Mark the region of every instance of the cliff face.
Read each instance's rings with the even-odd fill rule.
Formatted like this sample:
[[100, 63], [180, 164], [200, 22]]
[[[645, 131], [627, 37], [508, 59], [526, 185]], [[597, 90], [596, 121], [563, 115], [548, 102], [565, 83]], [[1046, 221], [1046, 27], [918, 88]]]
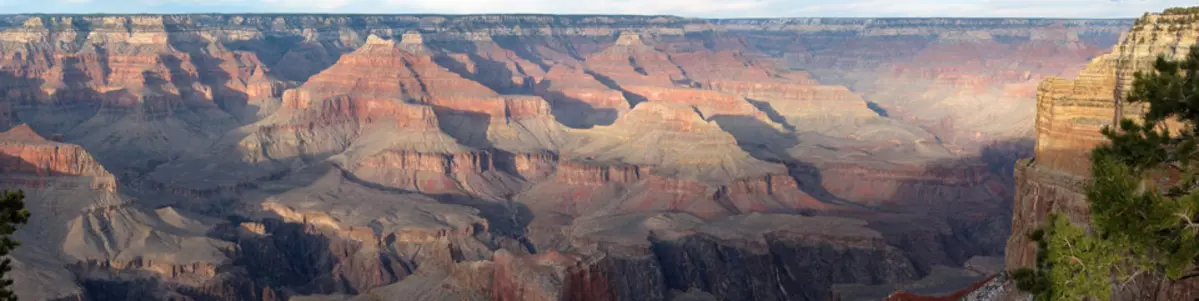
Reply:
[[0, 165], [0, 172], [10, 176], [18, 176], [23, 175], [46, 179], [58, 176], [81, 177], [92, 177], [91, 187], [99, 190], [116, 191], [116, 178], [102, 166], [84, 149], [76, 145], [47, 140], [35, 132], [27, 125], [22, 124], [0, 134], [0, 155], [4, 161]]
[[[1107, 140], [1098, 131], [1104, 126], [1110, 125], [1119, 117], [1134, 118], [1142, 113], [1143, 106], [1123, 103], [1136, 72], [1150, 69], [1153, 61], [1160, 55], [1175, 59], [1180, 59], [1199, 38], [1199, 25], [1194, 22], [1194, 15], [1174, 15], [1150, 14], [1138, 20], [1129, 33], [1113, 48], [1112, 52], [1093, 59], [1074, 80], [1051, 78], [1041, 82], [1037, 96], [1036, 144], [1034, 157], [1017, 163], [1015, 171], [1016, 186], [1011, 236], [1006, 247], [1006, 264], [1008, 269], [1034, 266], [1036, 252], [1035, 243], [1027, 238], [1027, 233], [1038, 227], [1050, 213], [1061, 213], [1079, 225], [1089, 223], [1088, 207], [1083, 188], [1090, 174], [1090, 150]], [[1126, 300], [1142, 300], [1155, 295], [1161, 300], [1193, 299], [1193, 281], [1163, 284], [1142, 280], [1113, 295]]]
[[[928, 276], [936, 266], [962, 266], [971, 256], [999, 255], [1013, 191], [1050, 191], [1005, 180], [1014, 157], [1025, 156], [1032, 119], [1007, 118], [1007, 112], [1032, 113], [1032, 103], [1006, 101], [1034, 94], [1040, 77], [1070, 71], [1114, 42], [1129, 21], [925, 19], [821, 19], [709, 20], [659, 16], [474, 15], [470, 16], [196, 15], [116, 16], [0, 15], [0, 127], [11, 130], [0, 137], [0, 185], [29, 191], [37, 220], [19, 234], [40, 239], [19, 257], [22, 298], [282, 300], [300, 298], [369, 300], [378, 296], [419, 296], [425, 300], [668, 300], [706, 297], [735, 300], [823, 300], [840, 284], [899, 285]], [[1045, 84], [1039, 105], [1057, 108], [1035, 125], [1062, 143], [1038, 147], [1038, 158], [1085, 143], [1087, 109], [1072, 97], [1078, 83], [1059, 81]], [[1128, 49], [1138, 55], [1160, 48]]]

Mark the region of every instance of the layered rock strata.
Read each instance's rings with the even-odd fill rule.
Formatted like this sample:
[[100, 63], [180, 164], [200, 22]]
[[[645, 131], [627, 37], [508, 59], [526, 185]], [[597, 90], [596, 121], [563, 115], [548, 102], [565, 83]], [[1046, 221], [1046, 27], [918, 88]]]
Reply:
[[[695, 298], [746, 300], [823, 300], [839, 284], [900, 285], [932, 274], [936, 265], [959, 266], [977, 255], [997, 255], [996, 228], [1005, 228], [1006, 210], [996, 210], [1013, 190], [993, 174], [1012, 150], [1000, 146], [974, 158], [945, 133], [960, 133], [965, 120], [940, 118], [935, 124], [896, 118], [845, 86], [819, 68], [798, 72], [785, 63], [810, 63], [809, 67], [884, 66], [898, 75], [931, 82], [959, 98], [988, 92], [991, 81], [1010, 83], [1004, 94], [1022, 95], [1039, 74], [1066, 68], [1125, 21], [854, 19], [703, 20], [662, 16], [535, 16], [531, 15], [409, 16], [254, 15], [32, 16], [0, 16], [0, 127], [29, 124], [4, 134], [12, 159], [0, 162], [4, 187], [25, 188], [36, 220], [18, 235], [41, 240], [16, 254], [21, 297], [30, 299], [373, 300], [405, 296], [415, 300], [663, 300]], [[983, 64], [972, 62], [965, 45], [986, 37], [1030, 55], [1010, 58], [989, 50]], [[921, 68], [885, 63], [910, 57], [946, 58], [947, 63]], [[1044, 55], [1063, 62], [1033, 68], [1029, 62]], [[854, 45], [875, 36], [887, 47]]]

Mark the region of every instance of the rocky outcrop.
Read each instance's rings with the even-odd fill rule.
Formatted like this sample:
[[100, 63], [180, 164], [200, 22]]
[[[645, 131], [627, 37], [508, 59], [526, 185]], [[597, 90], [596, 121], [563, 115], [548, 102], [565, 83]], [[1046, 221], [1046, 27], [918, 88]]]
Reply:
[[[1132, 83], [1132, 74], [1148, 69], [1158, 55], [1174, 58], [1182, 56], [1199, 37], [1193, 15], [1149, 14], [1136, 21], [1131, 32], [1114, 47], [1112, 52], [1094, 59], [1075, 80], [1049, 79], [1042, 83], [1038, 95], [1037, 144], [1034, 158], [1019, 162], [1016, 167], [1016, 191], [1011, 235], [1005, 252], [1007, 269], [1031, 267], [1035, 264], [1036, 245], [1026, 235], [1041, 225], [1049, 214], [1056, 213], [1062, 214], [1077, 224], [1089, 224], [1089, 211], [1084, 190], [1090, 171], [1089, 150], [1106, 140], [1098, 132], [1100, 128], [1120, 118], [1135, 118], [1145, 108], [1123, 102]], [[1172, 300], [1191, 298], [1193, 281], [1160, 283], [1147, 280], [1135, 282], [1122, 291], [1112, 292], [1117, 300], [1141, 300], [1164, 291], [1155, 298]]]
[[[1134, 73], [1149, 68], [1149, 63], [1159, 55], [1178, 58], [1197, 41], [1192, 28], [1199, 25], [1172, 20], [1184, 20], [1187, 15], [1165, 15], [1151, 14], [1138, 20], [1132, 31], [1113, 49], [1113, 53], [1095, 58], [1075, 81], [1050, 79], [1043, 83], [1038, 98], [1037, 144], [1034, 159], [1017, 166], [1018, 197], [1016, 214], [1029, 219], [1019, 218], [1012, 223], [1033, 228], [1050, 212], [1063, 212], [1079, 223], [1086, 220], [1085, 201], [1081, 192], [1082, 184], [1089, 173], [1090, 160], [1088, 154], [1093, 147], [1105, 140], [1098, 131], [1102, 126], [1109, 125], [1119, 116], [1131, 118], [1140, 114], [1141, 107], [1123, 103]], [[1027, 252], [1009, 252], [1008, 266], [1026, 266], [1032, 262], [1013, 257]], [[1079, 208], [1071, 210], [1055, 210], [1054, 204], [1074, 203], [1066, 208]], [[1013, 229], [1013, 240], [1024, 236]], [[1025, 249], [1017, 244], [1008, 248]]]
[[537, 153], [514, 154], [512, 160], [512, 169], [515, 173], [528, 180], [541, 180], [556, 169], [558, 165], [558, 155], [551, 152], [539, 152]]
[[0, 172], [10, 176], [23, 174], [41, 177], [72, 176], [92, 177], [92, 188], [101, 190], [112, 191], [116, 189], [116, 178], [102, 166], [85, 150], [80, 146], [47, 140], [35, 132], [28, 125], [22, 124], [0, 134]]
[[1106, 140], [1099, 132], [1102, 127], [1111, 125], [1114, 118], [1117, 93], [1116, 61], [1114, 55], [1106, 55], [1096, 59], [1072, 81], [1058, 78], [1051, 78], [1044, 81], [1037, 90], [1037, 143], [1035, 156], [1039, 166], [1056, 169], [1079, 175], [1089, 174], [1089, 150]]

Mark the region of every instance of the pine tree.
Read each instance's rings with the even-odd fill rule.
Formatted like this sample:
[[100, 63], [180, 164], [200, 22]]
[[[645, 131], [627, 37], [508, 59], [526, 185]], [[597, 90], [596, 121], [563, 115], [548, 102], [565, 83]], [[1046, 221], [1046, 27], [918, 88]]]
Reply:
[[0, 300], [7, 301], [12, 301], [17, 300], [17, 297], [11, 288], [13, 281], [5, 276], [12, 270], [12, 260], [8, 256], [20, 243], [10, 237], [16, 231], [18, 226], [27, 223], [30, 215], [24, 205], [24, 192], [19, 191], [3, 191], [0, 197], [0, 257], [4, 257], [0, 262]]
[[1118, 289], [1140, 275], [1159, 272], [1174, 281], [1199, 275], [1195, 270], [1199, 247], [1199, 152], [1196, 139], [1199, 135], [1199, 44], [1182, 60], [1157, 59], [1151, 72], [1137, 72], [1127, 99], [1130, 103], [1140, 103], [1149, 106], [1139, 121], [1121, 119], [1118, 131], [1109, 127], [1102, 131], [1111, 143], [1097, 147], [1092, 153], [1092, 176], [1086, 192], [1091, 211], [1089, 230], [1073, 225], [1060, 216], [1051, 217], [1045, 227], [1030, 235], [1038, 243], [1039, 251], [1035, 270], [1019, 270], [1012, 273], [1020, 288], [1035, 293], [1038, 301], [1071, 300], [1109, 300], [1112, 289]]

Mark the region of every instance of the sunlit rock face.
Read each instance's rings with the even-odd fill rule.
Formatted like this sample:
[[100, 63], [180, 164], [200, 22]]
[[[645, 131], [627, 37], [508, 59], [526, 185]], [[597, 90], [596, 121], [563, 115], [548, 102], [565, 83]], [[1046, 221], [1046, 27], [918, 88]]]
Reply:
[[[16, 235], [27, 243], [15, 255], [17, 293], [28, 300], [373, 300], [385, 296], [411, 296], [413, 300], [819, 300], [834, 296], [886, 297], [889, 288], [943, 276], [967, 284], [980, 280], [969, 260], [1003, 256], [1004, 238], [1042, 212], [1010, 212], [1013, 195], [1051, 195], [1074, 199], [1076, 191], [1026, 179], [1040, 168], [1085, 174], [1078, 150], [1098, 143], [1097, 128], [1110, 120], [1111, 97], [1149, 57], [1195, 41], [1188, 31], [1136, 29], [1105, 57], [1132, 20], [803, 19], [709, 20], [663, 16], [437, 15], [196, 15], [0, 16], [0, 130], [0, 188], [24, 190], [34, 219]], [[1013, 171], [1014, 160], [1035, 152], [1038, 163]], [[1028, 253], [1009, 244], [1008, 261]], [[1041, 79], [1081, 72], [1075, 79]]]

